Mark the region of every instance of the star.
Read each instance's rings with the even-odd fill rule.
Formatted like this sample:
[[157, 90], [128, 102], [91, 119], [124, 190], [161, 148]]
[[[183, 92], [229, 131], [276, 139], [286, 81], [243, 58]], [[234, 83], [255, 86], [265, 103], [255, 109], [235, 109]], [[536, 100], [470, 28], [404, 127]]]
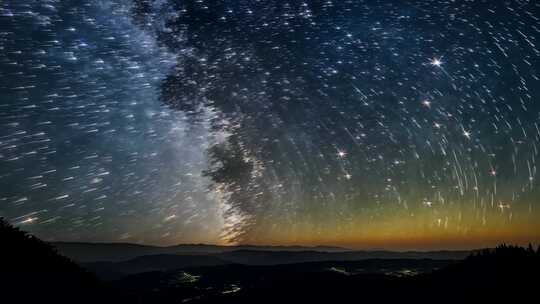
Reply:
[[433, 58], [430, 63], [432, 66], [439, 67], [443, 64], [442, 63], [441, 59], [437, 58]]
[[35, 221], [36, 221], [37, 218], [33, 217], [26, 219], [21, 222], [21, 224], [31, 224]]

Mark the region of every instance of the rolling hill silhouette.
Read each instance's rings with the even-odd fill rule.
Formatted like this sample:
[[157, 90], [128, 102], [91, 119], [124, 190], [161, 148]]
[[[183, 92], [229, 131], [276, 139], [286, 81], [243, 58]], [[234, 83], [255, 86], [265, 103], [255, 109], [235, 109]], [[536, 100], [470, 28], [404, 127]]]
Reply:
[[[496, 303], [535, 302], [540, 264], [540, 250], [509, 245], [501, 245], [493, 249], [479, 250], [460, 260], [448, 258], [455, 253], [443, 251], [431, 256], [440, 258], [428, 258], [417, 253], [401, 253], [375, 252], [370, 256], [388, 254], [383, 258], [372, 258], [365, 252], [344, 251], [340, 252], [293, 250], [225, 250], [194, 254], [151, 254], [120, 261], [109, 261], [78, 264], [58, 253], [53, 246], [0, 220], [1, 259], [0, 283], [2, 287], [2, 299], [12, 303], [207, 303], [321, 303], [358, 302], [397, 303], [459, 303], [463, 302]], [[132, 248], [139, 253], [153, 247], [128, 244], [116, 244], [109, 247], [122, 248], [117, 253]], [[107, 279], [101, 282], [85, 268]], [[126, 255], [115, 255], [124, 259]], [[192, 245], [198, 250], [200, 245]]]
[[262, 251], [268, 252], [279, 251], [293, 252], [298, 251], [333, 252], [347, 252], [352, 250], [346, 248], [325, 246], [316, 246], [312, 247], [302, 246], [260, 246], [252, 245], [226, 246], [202, 244], [183, 244], [164, 247], [143, 245], [127, 243], [95, 243], [73, 242], [55, 242], [51, 244], [56, 247], [58, 251], [76, 261], [81, 262], [114, 261], [126, 261], [137, 257], [149, 255], [174, 254], [194, 255], [205, 254], [217, 254], [239, 250]]

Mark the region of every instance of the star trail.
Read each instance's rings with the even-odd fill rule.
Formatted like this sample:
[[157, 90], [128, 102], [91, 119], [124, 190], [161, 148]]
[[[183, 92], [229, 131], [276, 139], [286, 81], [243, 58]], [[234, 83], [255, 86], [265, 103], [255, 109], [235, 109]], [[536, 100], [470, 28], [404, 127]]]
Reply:
[[257, 1], [253, 0], [197, 1], [170, 0], [28, 1], [10, 0], [0, 3], [0, 216], [48, 240], [121, 241], [166, 245], [187, 242], [222, 243], [338, 245], [359, 248], [468, 248], [493, 245], [503, 241], [521, 243], [540, 240], [539, 187], [537, 165], [540, 134], [540, 3], [533, 1], [387, 1]]

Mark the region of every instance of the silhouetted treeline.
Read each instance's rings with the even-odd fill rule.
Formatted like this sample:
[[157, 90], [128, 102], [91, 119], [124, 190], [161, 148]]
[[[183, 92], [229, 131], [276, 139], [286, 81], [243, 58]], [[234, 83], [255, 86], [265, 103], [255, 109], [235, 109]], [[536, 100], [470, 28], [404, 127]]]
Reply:
[[418, 283], [430, 288], [430, 294], [442, 297], [447, 301], [456, 301], [475, 300], [481, 302], [490, 301], [497, 303], [504, 301], [514, 303], [538, 297], [537, 293], [538, 279], [540, 272], [540, 252], [533, 249], [531, 244], [527, 248], [511, 245], [502, 244], [493, 249], [486, 249], [478, 251], [462, 261], [423, 277], [419, 277]]
[[527, 248], [522, 247], [513, 245], [502, 244], [493, 249], [488, 248], [476, 251], [472, 255], [467, 258], [467, 260], [472, 260], [486, 258], [515, 258], [519, 257], [523, 258], [528, 259], [534, 258], [540, 256], [540, 244], [535, 252], [534, 248], [530, 243]]
[[84, 270], [69, 259], [58, 254], [53, 247], [28, 233], [12, 226], [0, 217], [0, 291], [0, 303], [97, 303], [102, 296], [103, 287], [94, 275]]

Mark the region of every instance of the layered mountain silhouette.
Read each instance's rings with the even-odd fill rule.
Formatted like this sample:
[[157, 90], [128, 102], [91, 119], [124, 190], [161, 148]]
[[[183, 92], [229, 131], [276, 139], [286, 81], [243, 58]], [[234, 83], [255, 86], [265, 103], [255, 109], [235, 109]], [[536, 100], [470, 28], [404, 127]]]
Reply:
[[[1, 259], [0, 264], [0, 283], [2, 287], [2, 299], [9, 303], [250, 303], [338, 303], [342, 302], [413, 303], [456, 303], [467, 302], [488, 303], [536, 301], [537, 278], [540, 273], [540, 250], [509, 245], [501, 245], [496, 248], [465, 252], [442, 251], [438, 252], [408, 252], [366, 251], [360, 252], [337, 248], [299, 247], [228, 247], [205, 245], [187, 245], [168, 247], [158, 247], [123, 244], [56, 243], [60, 250], [45, 242], [0, 220]], [[85, 257], [77, 262], [58, 253], [65, 253], [72, 258]], [[97, 261], [105, 256], [110, 260]]]
[[142, 256], [150, 255], [177, 254], [195, 255], [202, 254], [217, 254], [234, 251], [243, 250], [272, 252], [279, 251], [293, 252], [298, 251], [333, 252], [347, 252], [352, 250], [346, 248], [325, 246], [316, 246], [312, 247], [300, 246], [258, 246], [252, 245], [230, 246], [226, 246], [202, 244], [182, 244], [168, 247], [152, 246], [124, 243], [94, 243], [72, 242], [54, 242], [53, 245], [63, 254], [77, 261], [82, 262], [111, 261], [124, 261]]

